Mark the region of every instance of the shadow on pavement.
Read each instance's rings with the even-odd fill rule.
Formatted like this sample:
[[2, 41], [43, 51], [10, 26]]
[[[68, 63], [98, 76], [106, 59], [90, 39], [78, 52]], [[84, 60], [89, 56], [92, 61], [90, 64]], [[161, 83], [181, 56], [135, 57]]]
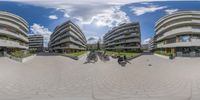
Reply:
[[151, 52], [143, 52], [142, 55], [153, 55], [153, 53]]
[[42, 53], [38, 53], [37, 56], [59, 56], [61, 54], [57, 53], [53, 53], [43, 52]]

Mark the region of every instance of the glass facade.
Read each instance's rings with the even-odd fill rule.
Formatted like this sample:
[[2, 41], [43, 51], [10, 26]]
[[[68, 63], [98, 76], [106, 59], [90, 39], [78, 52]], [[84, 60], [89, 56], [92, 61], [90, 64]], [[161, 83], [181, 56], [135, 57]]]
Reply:
[[184, 36], [179, 36], [179, 42], [190, 42], [190, 36], [186, 35], [182, 35]]
[[199, 57], [200, 55], [200, 47], [178, 47], [177, 46], [176, 51], [177, 56], [190, 57]]

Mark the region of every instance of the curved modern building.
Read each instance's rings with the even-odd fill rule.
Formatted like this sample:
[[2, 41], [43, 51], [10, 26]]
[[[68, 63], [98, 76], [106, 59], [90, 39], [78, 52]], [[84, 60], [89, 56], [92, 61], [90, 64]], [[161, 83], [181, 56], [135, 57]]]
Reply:
[[61, 25], [56, 27], [50, 38], [49, 47], [50, 50], [54, 52], [58, 52], [61, 53], [66, 52], [66, 53], [70, 52], [74, 52], [79, 51], [86, 50], [86, 44], [87, 42], [85, 36], [78, 26], [76, 25], [71, 21], [68, 21], [66, 22]]
[[139, 23], [125, 23], [127, 24], [122, 24], [117, 27], [115, 27], [107, 33], [104, 35], [103, 39], [104, 43], [104, 47], [106, 50], [117, 51], [139, 51], [141, 47], [141, 39], [140, 28]]
[[20, 49], [28, 49], [28, 44], [29, 40], [28, 39], [27, 32], [29, 31], [28, 27], [28, 23], [22, 18], [21, 17], [14, 14], [8, 12], [0, 11], [0, 50], [1, 54], [5, 51], [9, 52], [13, 50]]
[[163, 51], [161, 52], [171, 53], [177, 56], [200, 56], [200, 11], [179, 11], [181, 12], [176, 12], [174, 13], [163, 17], [156, 22], [155, 29], [156, 34], [155, 37], [156, 47], [157, 51]]

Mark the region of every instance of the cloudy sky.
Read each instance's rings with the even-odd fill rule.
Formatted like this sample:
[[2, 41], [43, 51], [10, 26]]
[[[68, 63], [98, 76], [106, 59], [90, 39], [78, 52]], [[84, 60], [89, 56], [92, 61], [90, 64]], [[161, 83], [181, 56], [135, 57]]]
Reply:
[[10, 0], [8, 1], [0, 1], [0, 10], [10, 12], [18, 15], [25, 19], [29, 23], [30, 29], [29, 34], [42, 34], [45, 38], [45, 46], [47, 45], [50, 35], [53, 31], [56, 26], [68, 20], [72, 20], [75, 23], [80, 26], [85, 35], [86, 35], [87, 39], [92, 38], [92, 40], [102, 38], [105, 33], [109, 30], [118, 25], [122, 23], [133, 22], [139, 22], [141, 27], [142, 41], [144, 43], [148, 42], [149, 38], [153, 36], [154, 32], [154, 25], [157, 20], [163, 16], [177, 11], [190, 10], [200, 10], [200, 1], [172, 1], [136, 0], [84, 0]]

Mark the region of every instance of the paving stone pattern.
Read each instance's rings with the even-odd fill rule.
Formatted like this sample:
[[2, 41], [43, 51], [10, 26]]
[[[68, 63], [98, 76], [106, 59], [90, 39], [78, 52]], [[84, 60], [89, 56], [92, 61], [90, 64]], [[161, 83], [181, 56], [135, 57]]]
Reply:
[[120, 66], [115, 59], [111, 59], [111, 61], [105, 62], [99, 61], [95, 63], [84, 64], [86, 56], [82, 56], [78, 61], [65, 57], [59, 56], [37, 56], [30, 61], [23, 63], [16, 62], [4, 57], [0, 58], [0, 100], [200, 100], [200, 58], [177, 58], [174, 60], [170, 60], [162, 58], [157, 56], [151, 55], [144, 55], [130, 61], [131, 64], [128, 64], [124, 67]]

